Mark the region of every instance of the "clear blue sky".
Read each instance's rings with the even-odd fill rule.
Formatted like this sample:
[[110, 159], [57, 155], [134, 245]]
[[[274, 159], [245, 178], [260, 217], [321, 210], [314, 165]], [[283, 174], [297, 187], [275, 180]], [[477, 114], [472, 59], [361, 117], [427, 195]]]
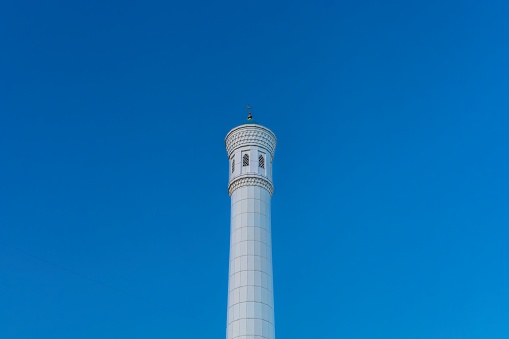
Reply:
[[234, 1], [228, 2], [184, 1], [3, 1], [0, 11], [0, 338], [196, 338], [219, 339], [225, 338], [229, 231], [228, 163], [223, 141], [227, 132], [246, 118], [245, 104], [253, 105], [255, 118], [275, 132], [279, 141], [275, 159], [273, 210], [276, 332], [278, 338], [509, 339], [509, 48], [508, 1], [347, 1]]

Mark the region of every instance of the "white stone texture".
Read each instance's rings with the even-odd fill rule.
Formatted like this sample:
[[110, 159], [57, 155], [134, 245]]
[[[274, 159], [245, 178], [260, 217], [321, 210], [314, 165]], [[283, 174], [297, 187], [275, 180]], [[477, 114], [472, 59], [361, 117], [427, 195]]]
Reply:
[[[254, 125], [241, 125], [229, 132], [225, 141], [230, 161], [230, 172], [229, 193], [231, 197], [231, 221], [227, 324], [227, 339], [275, 339], [272, 256], [271, 227], [271, 196], [273, 192], [271, 169], [276, 142], [274, 134], [265, 127]], [[258, 161], [260, 153], [265, 156], [265, 168], [260, 170]], [[249, 154], [249, 166], [243, 166], [242, 154]], [[232, 159], [235, 163], [235, 169], [232, 174]]]

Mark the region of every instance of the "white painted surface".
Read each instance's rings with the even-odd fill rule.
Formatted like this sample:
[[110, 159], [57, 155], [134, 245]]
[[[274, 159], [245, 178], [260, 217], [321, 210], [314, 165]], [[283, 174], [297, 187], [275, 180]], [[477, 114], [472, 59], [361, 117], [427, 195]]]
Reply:
[[[271, 173], [272, 160], [274, 153], [276, 141], [274, 134], [270, 130], [258, 125], [243, 125], [231, 130], [226, 139], [226, 143], [230, 161], [229, 171], [230, 175], [229, 192], [231, 196], [231, 221], [227, 324], [227, 339], [275, 339], [272, 256], [271, 227], [271, 195], [273, 191]], [[258, 157], [261, 151], [265, 156], [265, 170], [259, 170]], [[242, 157], [244, 153], [250, 156], [249, 166], [242, 166]], [[231, 169], [232, 156], [235, 160], [235, 170], [232, 174]], [[235, 142], [230, 139], [234, 136]]]

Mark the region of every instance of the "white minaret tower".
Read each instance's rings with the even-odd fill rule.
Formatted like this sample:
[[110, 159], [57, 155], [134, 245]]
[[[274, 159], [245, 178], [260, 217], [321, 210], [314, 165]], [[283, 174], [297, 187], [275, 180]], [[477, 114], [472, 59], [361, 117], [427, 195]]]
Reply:
[[273, 193], [272, 174], [272, 162], [276, 145], [276, 137], [272, 131], [254, 122], [249, 108], [248, 122], [231, 130], [226, 136], [225, 143], [229, 160], [229, 178], [228, 191], [231, 198], [231, 221], [227, 324], [227, 339], [275, 339], [271, 231], [271, 197]]

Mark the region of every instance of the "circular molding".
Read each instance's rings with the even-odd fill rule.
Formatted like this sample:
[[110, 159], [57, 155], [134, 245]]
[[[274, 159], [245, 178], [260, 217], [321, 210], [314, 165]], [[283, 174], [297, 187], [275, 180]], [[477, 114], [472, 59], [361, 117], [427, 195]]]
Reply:
[[276, 146], [276, 138], [274, 133], [269, 129], [260, 125], [254, 124], [248, 124], [239, 126], [231, 130], [226, 136], [225, 141], [228, 157], [237, 149], [244, 146], [248, 146], [252, 145], [264, 148], [274, 157], [274, 154]]
[[274, 190], [272, 183], [270, 181], [263, 177], [243, 176], [245, 177], [239, 177], [230, 182], [228, 186], [228, 192], [231, 197], [233, 191], [241, 187], [248, 186], [258, 186], [266, 189], [272, 197]]

